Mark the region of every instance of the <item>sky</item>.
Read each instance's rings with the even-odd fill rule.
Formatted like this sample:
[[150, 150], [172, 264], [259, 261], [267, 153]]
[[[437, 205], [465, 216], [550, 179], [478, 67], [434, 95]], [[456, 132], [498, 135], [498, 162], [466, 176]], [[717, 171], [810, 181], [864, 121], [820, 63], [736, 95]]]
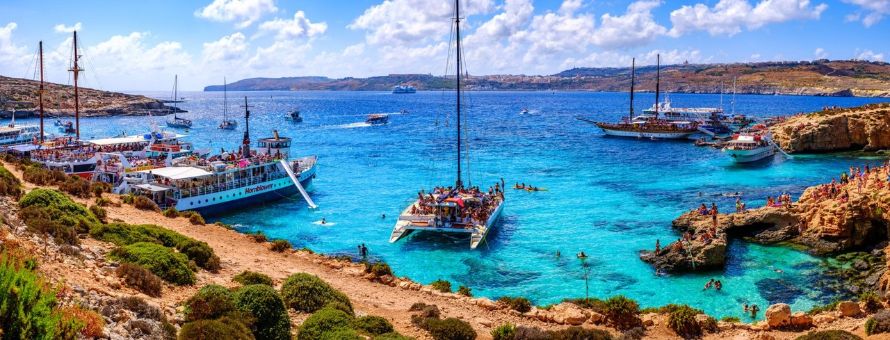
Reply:
[[[454, 2], [449, 0], [154, 0], [150, 1], [50, 0], [0, 0], [0, 75], [34, 79], [38, 41], [44, 41], [46, 79], [70, 85], [71, 35], [76, 28], [84, 72], [80, 80], [86, 86], [105, 90], [132, 91], [165, 90], [172, 88], [174, 75], [179, 75], [181, 90], [199, 90], [208, 85], [252, 77], [276, 77], [295, 76], [362, 77], [400, 73], [446, 74]], [[654, 64], [656, 53], [661, 55], [663, 63], [717, 63], [822, 59], [853, 59], [883, 61], [890, 59], [890, 0], [461, 0], [463, 49], [469, 74], [551, 74], [574, 67], [626, 67], [634, 57], [639, 65]]]

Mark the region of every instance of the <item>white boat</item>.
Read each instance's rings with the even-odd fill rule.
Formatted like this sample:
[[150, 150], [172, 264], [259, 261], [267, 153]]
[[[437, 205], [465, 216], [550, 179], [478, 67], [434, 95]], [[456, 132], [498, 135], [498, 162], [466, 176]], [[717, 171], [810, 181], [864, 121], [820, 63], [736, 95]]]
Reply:
[[174, 104], [172, 109], [173, 117], [169, 118], [166, 123], [168, 127], [177, 128], [190, 128], [192, 125], [192, 121], [187, 119], [181, 118], [177, 116], [178, 108], [175, 104], [180, 102], [182, 102], [178, 100], [178, 75], [175, 75], [174, 82], [173, 95], [173, 99], [170, 103]]
[[40, 136], [40, 130], [39, 126], [33, 125], [17, 125], [11, 124], [10, 126], [0, 127], [0, 146], [7, 146], [21, 144], [33, 143]]
[[461, 118], [461, 62], [459, 1], [455, 0], [455, 13], [454, 18], [457, 46], [456, 61], [456, 119], [457, 171], [456, 180], [453, 186], [435, 188], [429, 193], [419, 192], [416, 200], [402, 211], [391, 233], [389, 241], [393, 243], [414, 231], [456, 233], [468, 235], [471, 249], [476, 249], [485, 239], [490, 230], [495, 226], [501, 215], [504, 208], [504, 200], [503, 183], [497, 184], [486, 191], [475, 187], [465, 187], [462, 182], [461, 163], [461, 145], [462, 141]]
[[778, 148], [772, 140], [768, 130], [748, 130], [735, 135], [731, 141], [727, 142], [722, 150], [728, 155], [737, 163], [749, 163], [771, 158], [778, 152]]
[[276, 130], [272, 137], [260, 139], [255, 150], [251, 150], [249, 134], [249, 111], [245, 110], [245, 136], [239, 152], [227, 153], [207, 158], [197, 157], [176, 158], [170, 166], [128, 173], [115, 191], [121, 193], [131, 193], [148, 197], [162, 208], [174, 207], [178, 210], [193, 210], [205, 214], [213, 214], [252, 204], [281, 199], [299, 193], [304, 197], [311, 208], [317, 207], [306, 190], [316, 175], [316, 155], [294, 159], [290, 158], [291, 139], [279, 136]]
[[302, 122], [303, 120], [301, 113], [299, 109], [295, 109], [295, 110], [289, 112], [287, 118], [288, 119], [293, 122], [298, 123]]
[[411, 94], [416, 93], [416, 89], [412, 86], [403, 84], [402, 85], [398, 85], [393, 87], [392, 92], [394, 94]]
[[383, 125], [388, 123], [389, 115], [385, 114], [371, 114], [367, 116], [366, 123], [372, 125]]
[[233, 119], [227, 119], [227, 83], [224, 77], [224, 117], [223, 121], [219, 124], [219, 129], [228, 130], [234, 130], [237, 126], [237, 121]]

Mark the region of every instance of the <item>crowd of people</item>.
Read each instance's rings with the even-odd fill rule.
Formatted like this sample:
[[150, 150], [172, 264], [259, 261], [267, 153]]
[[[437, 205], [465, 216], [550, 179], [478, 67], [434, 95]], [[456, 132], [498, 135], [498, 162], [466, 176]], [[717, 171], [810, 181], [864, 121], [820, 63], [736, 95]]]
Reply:
[[[437, 222], [450, 222], [454, 224], [469, 225], [473, 226], [485, 223], [503, 200], [504, 196], [502, 183], [497, 183], [484, 192], [477, 186], [455, 189], [451, 187], [435, 187], [430, 193], [426, 193], [422, 190], [418, 192], [418, 201], [411, 206], [410, 214], [415, 215], [435, 215]], [[439, 205], [445, 201], [455, 203], [454, 207]]]

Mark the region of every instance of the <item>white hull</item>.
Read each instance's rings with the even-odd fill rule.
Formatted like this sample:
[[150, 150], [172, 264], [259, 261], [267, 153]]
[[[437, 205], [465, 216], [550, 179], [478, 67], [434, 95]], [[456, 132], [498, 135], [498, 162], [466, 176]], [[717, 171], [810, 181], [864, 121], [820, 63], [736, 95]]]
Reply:
[[423, 225], [419, 226], [414, 224], [411, 220], [405, 219], [400, 219], [396, 224], [391, 234], [390, 243], [394, 243], [414, 230], [419, 230], [435, 232], [461, 233], [470, 234], [470, 248], [475, 249], [484, 241], [488, 233], [498, 221], [503, 210], [505, 203], [503, 200], [492, 213], [484, 225], [477, 225], [473, 228], [468, 229], [464, 228], [455, 228], [449, 222], [440, 226]]
[[774, 156], [777, 151], [775, 147], [771, 145], [747, 150], [742, 150], [724, 149], [724, 152], [728, 154], [736, 163], [747, 163], [759, 161]]
[[636, 131], [629, 131], [601, 128], [606, 135], [610, 136], [623, 137], [644, 138], [667, 139], [683, 139], [691, 136], [695, 132], [658, 132]]

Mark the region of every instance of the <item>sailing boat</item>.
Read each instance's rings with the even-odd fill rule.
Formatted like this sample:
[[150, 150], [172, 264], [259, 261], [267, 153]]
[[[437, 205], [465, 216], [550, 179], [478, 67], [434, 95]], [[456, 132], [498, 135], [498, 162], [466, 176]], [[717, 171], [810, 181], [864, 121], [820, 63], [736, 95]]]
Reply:
[[224, 117], [223, 121], [219, 124], [219, 129], [230, 130], [234, 130], [237, 126], [237, 121], [233, 119], [227, 119], [227, 83], [224, 77]]
[[173, 99], [171, 102], [173, 105], [173, 115], [172, 119], [167, 119], [167, 126], [174, 128], [190, 128], [192, 125], [192, 121], [187, 119], [177, 117], [177, 113], [179, 110], [176, 104], [180, 102], [178, 96], [178, 75], [175, 75], [174, 82], [173, 95]]
[[486, 191], [481, 190], [477, 187], [465, 187], [462, 181], [461, 166], [461, 143], [462, 139], [461, 120], [461, 79], [462, 53], [461, 49], [459, 0], [455, 0], [455, 11], [454, 20], [456, 48], [456, 134], [457, 156], [456, 160], [457, 170], [456, 180], [453, 186], [442, 186], [434, 188], [429, 192], [418, 192], [416, 200], [401, 212], [390, 237], [390, 242], [393, 243], [415, 230], [469, 234], [470, 238], [470, 248], [475, 250], [498, 220], [504, 206], [503, 183], [497, 183]]
[[635, 73], [635, 58], [632, 60], [629, 116], [618, 123], [595, 122], [584, 119], [580, 119], [594, 124], [600, 128], [607, 136], [628, 137], [659, 139], [679, 139], [686, 138], [693, 134], [698, 132], [698, 126], [697, 122], [683, 121], [674, 121], [659, 118], [659, 110], [660, 106], [658, 102], [660, 91], [660, 54], [657, 59], [656, 91], [654, 111], [652, 116], [644, 119], [634, 119], [633, 97], [634, 93]]

